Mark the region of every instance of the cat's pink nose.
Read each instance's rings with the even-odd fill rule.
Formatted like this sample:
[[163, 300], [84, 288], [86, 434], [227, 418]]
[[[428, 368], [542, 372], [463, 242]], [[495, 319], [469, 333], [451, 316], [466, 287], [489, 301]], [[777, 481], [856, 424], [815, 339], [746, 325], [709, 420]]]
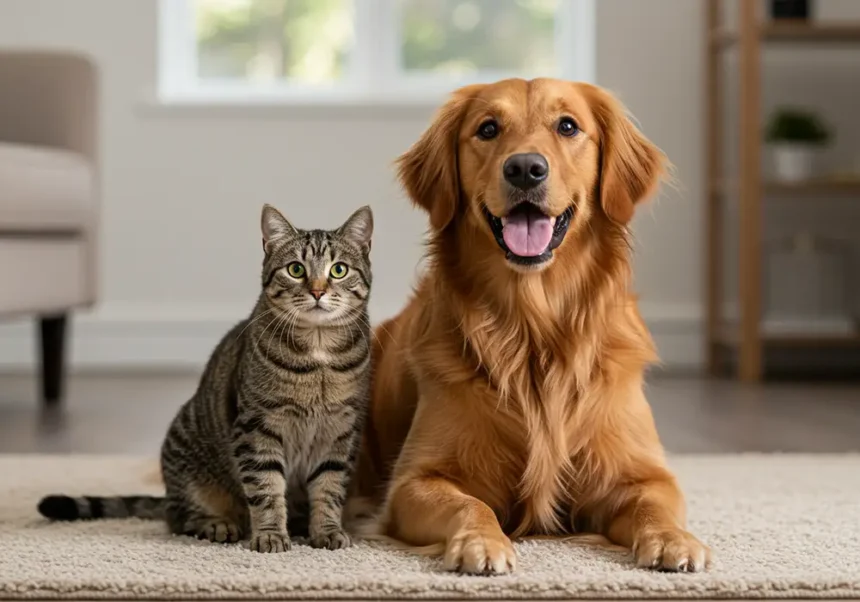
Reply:
[[310, 293], [318, 302], [325, 293], [325, 290], [316, 289], [312, 289], [311, 291], [310, 289]]

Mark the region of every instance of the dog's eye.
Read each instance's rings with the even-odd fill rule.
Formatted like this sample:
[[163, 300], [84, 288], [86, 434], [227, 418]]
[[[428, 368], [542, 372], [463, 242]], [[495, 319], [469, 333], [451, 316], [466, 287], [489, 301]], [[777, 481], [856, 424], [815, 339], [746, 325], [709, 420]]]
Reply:
[[577, 123], [573, 119], [569, 117], [562, 117], [557, 126], [558, 133], [562, 135], [567, 137], [571, 137], [577, 134], [579, 130]]
[[499, 126], [497, 121], [493, 119], [489, 119], [483, 122], [482, 122], [477, 131], [476, 135], [483, 140], [489, 140], [498, 136], [499, 132]]

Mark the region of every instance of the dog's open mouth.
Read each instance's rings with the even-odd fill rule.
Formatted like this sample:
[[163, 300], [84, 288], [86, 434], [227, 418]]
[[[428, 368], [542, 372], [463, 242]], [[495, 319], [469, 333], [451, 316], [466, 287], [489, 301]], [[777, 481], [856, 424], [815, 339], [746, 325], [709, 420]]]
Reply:
[[484, 205], [483, 210], [497, 243], [504, 250], [509, 261], [522, 265], [537, 265], [550, 259], [554, 249], [560, 245], [568, 230], [573, 212], [572, 206], [556, 217], [550, 217], [535, 205], [528, 202], [523, 202], [518, 205], [505, 217], [495, 217]]

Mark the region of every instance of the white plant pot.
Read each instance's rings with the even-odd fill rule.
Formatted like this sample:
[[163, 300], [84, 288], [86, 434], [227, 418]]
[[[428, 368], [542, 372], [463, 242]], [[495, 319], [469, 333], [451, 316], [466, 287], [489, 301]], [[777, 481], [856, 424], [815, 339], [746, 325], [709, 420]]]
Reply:
[[772, 151], [776, 178], [781, 181], [788, 182], [797, 182], [809, 180], [813, 177], [815, 169], [815, 159], [817, 147], [811, 145], [793, 144], [776, 144], [772, 146]]

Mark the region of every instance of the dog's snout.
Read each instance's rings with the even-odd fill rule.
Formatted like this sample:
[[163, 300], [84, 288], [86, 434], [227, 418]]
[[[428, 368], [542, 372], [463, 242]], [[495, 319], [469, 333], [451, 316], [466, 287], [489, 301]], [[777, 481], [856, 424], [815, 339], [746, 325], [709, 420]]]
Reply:
[[547, 178], [549, 171], [549, 166], [545, 157], [538, 153], [518, 153], [510, 156], [505, 162], [503, 168], [503, 173], [505, 180], [515, 187], [522, 190], [527, 190], [537, 186]]

